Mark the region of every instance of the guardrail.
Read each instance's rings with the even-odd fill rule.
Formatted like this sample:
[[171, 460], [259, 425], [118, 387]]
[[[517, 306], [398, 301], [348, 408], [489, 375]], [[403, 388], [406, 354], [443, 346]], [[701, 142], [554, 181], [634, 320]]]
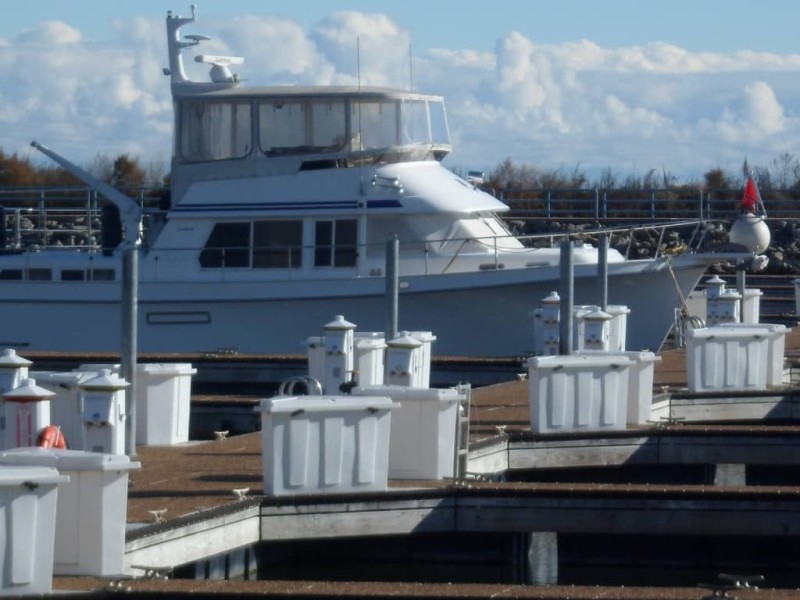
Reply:
[[[512, 209], [504, 215], [506, 219], [534, 220], [561, 220], [615, 222], [641, 222], [700, 219], [709, 220], [732, 220], [738, 214], [742, 193], [741, 189], [715, 189], [709, 190], [688, 187], [661, 189], [619, 189], [611, 190], [558, 188], [490, 191]], [[77, 210], [78, 205], [87, 211], [87, 225], [91, 226], [89, 215], [97, 214], [99, 204], [104, 203], [91, 188], [84, 186], [55, 186], [51, 187], [0, 187], [0, 210], [5, 209], [5, 215], [13, 210], [22, 211], [33, 220], [43, 219], [45, 213], [59, 207]], [[768, 190], [761, 193], [770, 220], [781, 219], [800, 219], [800, 190]], [[140, 189], [136, 195], [146, 214], [159, 210], [160, 198], [154, 190]], [[46, 227], [42, 221], [40, 229]]]
[[[694, 219], [717, 220], [731, 220], [739, 213], [742, 191], [723, 189], [704, 190], [697, 188], [672, 188], [666, 189], [632, 190], [628, 189], [610, 190], [590, 189], [540, 189], [501, 191], [497, 197], [511, 208], [506, 217], [512, 219], [627, 221], [657, 221]], [[800, 190], [772, 190], [761, 193], [769, 219], [800, 219]]]

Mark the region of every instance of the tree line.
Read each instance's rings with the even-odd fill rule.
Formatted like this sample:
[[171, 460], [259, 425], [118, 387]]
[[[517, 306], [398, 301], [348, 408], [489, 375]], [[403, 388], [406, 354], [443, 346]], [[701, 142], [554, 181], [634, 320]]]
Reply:
[[[82, 167], [97, 178], [132, 196], [136, 196], [141, 189], [158, 190], [169, 186], [168, 178], [157, 165], [143, 166], [140, 160], [127, 154], [122, 154], [112, 159], [98, 154], [91, 165]], [[0, 187], [35, 187], [82, 186], [87, 185], [60, 166], [36, 164], [29, 158], [16, 154], [7, 154], [0, 147]]]
[[[720, 167], [713, 168], [704, 173], [702, 181], [680, 181], [678, 176], [664, 168], [647, 170], [643, 173], [623, 175], [609, 168], [603, 169], [595, 179], [591, 179], [579, 164], [572, 168], [540, 168], [533, 165], [515, 163], [509, 156], [486, 175], [483, 187], [512, 196], [515, 191], [538, 189], [609, 190], [697, 189], [716, 190], [742, 189], [748, 173], [753, 175], [761, 191], [776, 191], [800, 193], [800, 161], [793, 153], [783, 152], [770, 161], [767, 166], [750, 166], [745, 159], [740, 173], [727, 171]], [[138, 157], [122, 154], [114, 158], [98, 155], [91, 164], [84, 168], [94, 176], [130, 195], [137, 195], [141, 189], [158, 190], [169, 187], [169, 176], [164, 174], [162, 168], [154, 164], [145, 167]], [[29, 157], [5, 153], [0, 147], [0, 187], [29, 187], [85, 185], [60, 166], [35, 164]], [[454, 172], [464, 175], [457, 167]]]
[[485, 176], [485, 186], [495, 190], [511, 193], [515, 191], [538, 189], [607, 190], [636, 190], [677, 189], [730, 190], [741, 189], [749, 175], [753, 176], [761, 191], [800, 192], [800, 159], [787, 151], [774, 157], [767, 166], [749, 165], [745, 158], [740, 172], [731, 172], [717, 166], [705, 172], [701, 181], [680, 181], [679, 177], [665, 168], [658, 169], [652, 168], [643, 173], [622, 175], [608, 167], [602, 170], [595, 179], [591, 179], [579, 164], [572, 168], [542, 169], [530, 164], [517, 164], [510, 158], [505, 159]]

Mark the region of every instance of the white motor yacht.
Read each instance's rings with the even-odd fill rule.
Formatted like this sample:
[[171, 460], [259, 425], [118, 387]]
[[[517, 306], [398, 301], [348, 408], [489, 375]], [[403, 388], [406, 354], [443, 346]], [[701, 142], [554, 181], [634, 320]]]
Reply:
[[[190, 17], [167, 15], [169, 66], [163, 70], [170, 80], [174, 106], [174, 137], [170, 195], [153, 211], [97, 180], [41, 144], [33, 144], [94, 187], [108, 204], [98, 244], [14, 246], [11, 234], [0, 258], [0, 346], [21, 350], [114, 351], [120, 348], [125, 248], [136, 254], [139, 352], [179, 352], [302, 353], [304, 340], [319, 333], [334, 315], [343, 315], [363, 332], [387, 330], [387, 241], [396, 238], [399, 328], [435, 333], [434, 354], [465, 356], [522, 356], [533, 350], [532, 311], [559, 285], [561, 249], [536, 247], [511, 234], [501, 215], [509, 207], [440, 164], [451, 148], [443, 98], [411, 91], [361, 86], [246, 86], [232, 71], [242, 58], [197, 54], [193, 60], [210, 65], [209, 79], [195, 82], [185, 75], [184, 57], [208, 39], [201, 35], [180, 36], [182, 28], [195, 22], [194, 8]], [[676, 256], [629, 260], [613, 249], [608, 252], [608, 302], [628, 306], [627, 348], [658, 350], [673, 324], [675, 309], [717, 257], [689, 252]], [[588, 244], [573, 248], [575, 303], [597, 304], [598, 250]]]

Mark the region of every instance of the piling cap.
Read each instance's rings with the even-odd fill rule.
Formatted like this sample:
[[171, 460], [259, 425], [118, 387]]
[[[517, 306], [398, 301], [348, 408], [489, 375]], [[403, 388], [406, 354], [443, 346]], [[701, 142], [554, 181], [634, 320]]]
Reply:
[[26, 359], [17, 355], [14, 349], [7, 349], [0, 350], [0, 368], [4, 368], [17, 369], [26, 367], [32, 364], [32, 361]]
[[4, 400], [9, 402], [24, 403], [38, 402], [50, 399], [55, 393], [40, 386], [36, 385], [35, 379], [29, 378], [23, 380], [20, 386], [8, 392], [3, 395]]
[[422, 342], [412, 336], [406, 331], [401, 331], [397, 337], [387, 342], [387, 345], [391, 348], [416, 348], [422, 346]]
[[80, 384], [80, 388], [87, 391], [117, 391], [128, 387], [130, 384], [118, 375], [112, 372], [111, 369], [102, 369], [97, 377], [88, 380]]
[[611, 319], [614, 317], [609, 313], [602, 311], [599, 307], [582, 316], [583, 320], [596, 321], [606, 321]]
[[542, 303], [549, 304], [560, 303], [560, 296], [556, 291], [552, 291], [549, 295], [541, 300]]
[[719, 276], [715, 275], [707, 280], [706, 281], [706, 292], [707, 298], [712, 299], [719, 297], [725, 290], [725, 282]]
[[323, 326], [325, 330], [351, 330], [357, 327], [355, 324], [349, 322], [345, 319], [343, 315], [336, 315], [333, 321]]

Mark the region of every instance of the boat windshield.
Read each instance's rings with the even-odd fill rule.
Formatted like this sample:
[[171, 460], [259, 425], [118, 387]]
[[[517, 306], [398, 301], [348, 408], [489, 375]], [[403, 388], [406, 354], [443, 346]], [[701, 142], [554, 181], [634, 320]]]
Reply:
[[443, 101], [428, 99], [364, 99], [350, 98], [326, 99], [310, 98], [286, 100], [278, 99], [262, 100], [258, 102], [259, 127], [259, 147], [266, 155], [309, 154], [339, 152], [354, 153], [406, 146], [427, 145], [449, 145], [449, 137]]
[[449, 137], [443, 101], [435, 98], [359, 98], [342, 96], [330, 98], [275, 98], [250, 100], [243, 98], [221, 99], [188, 99], [180, 102], [180, 156], [184, 162], [201, 162], [244, 158], [249, 155], [255, 133], [259, 149], [266, 156], [321, 154], [357, 155], [373, 153], [377, 151], [449, 147]]

